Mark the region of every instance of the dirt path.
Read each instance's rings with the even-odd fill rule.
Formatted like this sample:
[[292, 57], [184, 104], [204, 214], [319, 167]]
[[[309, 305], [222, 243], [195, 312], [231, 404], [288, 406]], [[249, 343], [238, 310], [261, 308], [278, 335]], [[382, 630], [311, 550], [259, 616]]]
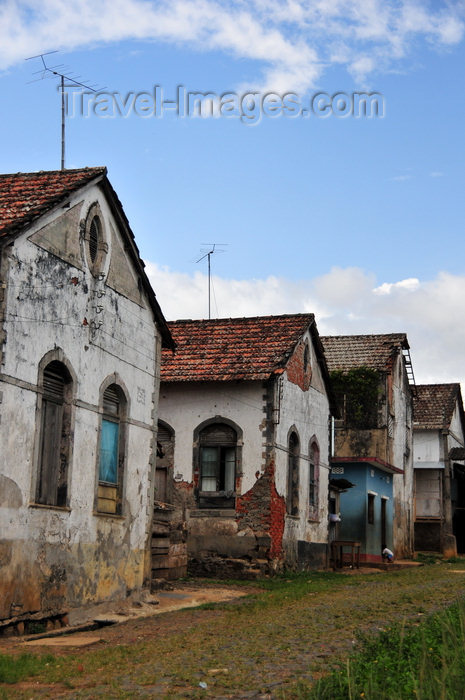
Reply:
[[[97, 643], [81, 649], [55, 648], [51, 651], [59, 660], [50, 664], [37, 679], [11, 686], [0, 685], [8, 698], [131, 698], [135, 697], [158, 698], [296, 698], [295, 684], [299, 681], [307, 684], [325, 672], [336, 660], [345, 658], [352, 649], [358, 632], [374, 632], [397, 620], [408, 620], [408, 624], [419, 624], [426, 614], [453, 602], [465, 593], [465, 565], [433, 565], [406, 571], [348, 576], [343, 574], [313, 575], [304, 580], [283, 582], [276, 591], [270, 590], [253, 598], [239, 599], [212, 609], [193, 609], [171, 612], [85, 633]], [[0, 651], [5, 652], [19, 644], [9, 641], [7, 645], [1, 644]], [[206, 584], [198, 584], [205, 590]]]

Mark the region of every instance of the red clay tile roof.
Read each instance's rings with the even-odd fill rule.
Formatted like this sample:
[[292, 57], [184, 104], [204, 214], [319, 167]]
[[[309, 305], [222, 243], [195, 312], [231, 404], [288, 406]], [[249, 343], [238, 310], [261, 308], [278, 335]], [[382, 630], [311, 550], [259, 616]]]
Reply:
[[175, 354], [164, 350], [162, 357], [161, 380], [166, 382], [183, 381], [208, 381], [261, 380], [269, 378], [273, 373], [284, 367], [298, 341], [309, 327], [314, 324], [314, 314], [289, 315], [211, 320], [188, 320], [169, 322], [167, 323], [177, 347]]
[[421, 429], [440, 429], [449, 428], [454, 410], [458, 398], [461, 406], [462, 400], [459, 383], [444, 384], [417, 385], [413, 401], [413, 422], [414, 428]]
[[339, 370], [346, 371], [358, 367], [367, 367], [381, 371], [388, 371], [391, 357], [402, 348], [409, 349], [406, 333], [398, 333], [396, 334], [364, 335], [338, 336], [321, 336], [329, 371]]
[[97, 167], [80, 169], [57, 171], [44, 171], [28, 173], [0, 174], [0, 238], [17, 232], [54, 207], [68, 195], [99, 176], [106, 175], [106, 167]]

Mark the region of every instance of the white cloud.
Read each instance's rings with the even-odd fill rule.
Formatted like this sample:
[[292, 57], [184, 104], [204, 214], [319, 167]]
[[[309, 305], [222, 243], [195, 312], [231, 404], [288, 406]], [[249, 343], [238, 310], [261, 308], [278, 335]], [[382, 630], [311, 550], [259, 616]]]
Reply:
[[389, 179], [392, 181], [401, 182], [410, 180], [411, 178], [412, 180], [412, 175], [408, 174], [404, 174], [400, 175], [394, 176]]
[[377, 287], [372, 290], [374, 294], [383, 294], [381, 295], [390, 294], [399, 289], [409, 291], [413, 291], [417, 289], [420, 285], [420, 281], [416, 278], [408, 278], [395, 283], [384, 283]]
[[[270, 277], [265, 279], [235, 280], [213, 277], [212, 318], [308, 312], [314, 312], [321, 334], [343, 334], [407, 332], [417, 383], [461, 381], [465, 384], [465, 364], [463, 354], [465, 343], [465, 277], [442, 272], [435, 279], [423, 282], [415, 278], [375, 286], [375, 276], [358, 268], [333, 268], [326, 274], [316, 279], [296, 282], [284, 278]], [[166, 318], [207, 318], [207, 276], [201, 273], [190, 276], [148, 263], [146, 268]]]
[[421, 40], [433, 45], [449, 47], [461, 41], [464, 34], [464, 9], [462, 0], [444, 0], [428, 4], [405, 0], [260, 0], [237, 2], [222, 0], [102, 0], [98, 3], [93, 0], [42, 0], [39, 7], [36, 0], [5, 0], [0, 6], [0, 70], [21, 61], [26, 57], [54, 48], [72, 50], [81, 47], [126, 39], [155, 40], [188, 45], [200, 51], [221, 50], [236, 57], [256, 60], [261, 74], [256, 80], [272, 90], [302, 90], [315, 87], [325, 67], [333, 63], [342, 63], [357, 80], [363, 80], [374, 71], [390, 68], [393, 62], [407, 56]]

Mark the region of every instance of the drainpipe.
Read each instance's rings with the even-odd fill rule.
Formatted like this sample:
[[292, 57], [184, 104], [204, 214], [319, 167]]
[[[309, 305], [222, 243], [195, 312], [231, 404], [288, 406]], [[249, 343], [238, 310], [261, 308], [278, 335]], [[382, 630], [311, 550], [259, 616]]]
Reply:
[[449, 430], [444, 430], [442, 434], [443, 440], [443, 453], [444, 463], [443, 486], [443, 524], [441, 536], [441, 550], [444, 557], [448, 558], [457, 556], [456, 539], [453, 533], [452, 518], [451, 489], [451, 466], [449, 457], [448, 440]]

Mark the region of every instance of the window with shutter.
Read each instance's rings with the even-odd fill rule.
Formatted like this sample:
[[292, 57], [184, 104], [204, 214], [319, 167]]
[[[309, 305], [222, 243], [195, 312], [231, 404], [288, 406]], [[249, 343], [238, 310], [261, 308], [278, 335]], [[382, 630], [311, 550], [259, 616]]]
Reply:
[[299, 473], [300, 451], [299, 438], [295, 432], [290, 433], [288, 445], [288, 472], [287, 495], [287, 512], [289, 515], [296, 516], [299, 514]]
[[95, 215], [92, 219], [89, 230], [89, 252], [92, 263], [94, 263], [97, 256], [98, 249], [100, 236], [100, 219]]
[[319, 493], [319, 449], [317, 443], [312, 441], [310, 445], [309, 454], [309, 519], [317, 519], [318, 515]]
[[105, 261], [108, 250], [108, 244], [104, 217], [97, 201], [90, 206], [83, 224], [84, 231], [85, 253], [87, 264], [92, 275], [96, 278], [103, 270]]
[[39, 454], [39, 465], [36, 496], [36, 502], [44, 505], [63, 506], [67, 505], [68, 475], [68, 466], [70, 450], [70, 421], [72, 380], [64, 364], [58, 361], [53, 361], [44, 368], [42, 380], [43, 390], [41, 409]]

